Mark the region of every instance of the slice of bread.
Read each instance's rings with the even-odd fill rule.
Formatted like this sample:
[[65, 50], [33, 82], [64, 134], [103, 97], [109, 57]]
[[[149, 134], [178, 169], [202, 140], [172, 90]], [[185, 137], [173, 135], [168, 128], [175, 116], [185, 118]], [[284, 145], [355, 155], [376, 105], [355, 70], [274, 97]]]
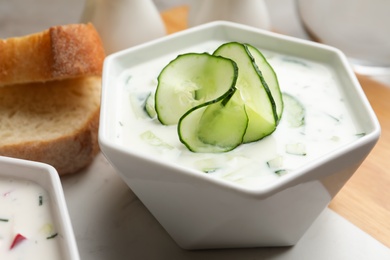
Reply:
[[93, 25], [89, 24], [72, 24], [52, 27], [45, 31], [21, 37], [16, 37], [3, 40], [0, 40], [0, 86], [24, 83], [37, 82], [43, 82], [47, 81], [73, 78], [86, 76], [101, 75], [103, 62], [105, 57], [103, 46], [100, 38]]
[[101, 76], [92, 76], [42, 83], [31, 83], [0, 87], [0, 155], [38, 161], [47, 163], [55, 167], [60, 175], [75, 173], [89, 165], [99, 150], [97, 134], [98, 130], [101, 88]]

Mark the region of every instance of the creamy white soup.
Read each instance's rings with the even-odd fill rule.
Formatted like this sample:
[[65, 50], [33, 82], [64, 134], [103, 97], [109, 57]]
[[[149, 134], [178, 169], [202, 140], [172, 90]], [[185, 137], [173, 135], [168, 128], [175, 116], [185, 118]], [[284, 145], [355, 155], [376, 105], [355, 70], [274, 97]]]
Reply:
[[340, 83], [334, 71], [328, 65], [272, 52], [261, 50], [277, 74], [281, 91], [291, 95], [303, 106], [305, 114], [304, 123], [299, 127], [291, 126], [283, 116], [275, 132], [259, 141], [241, 145], [232, 151], [224, 153], [195, 153], [188, 150], [179, 140], [176, 126], [164, 126], [156, 118], [152, 119], [148, 117], [144, 110], [145, 99], [150, 92], [154, 92], [157, 86], [157, 77], [165, 65], [179, 54], [190, 52], [207, 52], [211, 53], [223, 42], [213, 41], [174, 53], [171, 53], [153, 60], [139, 64], [124, 71], [118, 80], [118, 86], [121, 90], [118, 106], [122, 109], [118, 115], [116, 139], [118, 143], [138, 152], [193, 169], [199, 170], [199, 174], [205, 174], [227, 180], [253, 188], [258, 187], [274, 181], [286, 174], [334, 150], [355, 140], [364, 134], [355, 124], [345, 100], [344, 95], [340, 90]]
[[31, 259], [51, 259], [49, 260], [61, 259], [60, 250], [58, 243], [58, 234], [53, 221], [48, 193], [40, 186], [32, 181], [13, 178], [6, 178], [0, 178], [0, 259], [14, 260]]

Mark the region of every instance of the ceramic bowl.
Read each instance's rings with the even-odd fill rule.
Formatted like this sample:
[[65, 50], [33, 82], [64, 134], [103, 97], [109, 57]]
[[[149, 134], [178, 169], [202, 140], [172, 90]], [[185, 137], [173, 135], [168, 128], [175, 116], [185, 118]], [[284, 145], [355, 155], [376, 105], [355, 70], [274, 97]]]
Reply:
[[[196, 27], [110, 55], [105, 60], [103, 74], [103, 86], [99, 139], [101, 150], [122, 178], [177, 243], [181, 247], [187, 249], [280, 246], [294, 245], [352, 175], [372, 149], [380, 136], [380, 126], [363, 92], [344, 55], [338, 50], [330, 47], [261, 30], [233, 23], [218, 21]], [[333, 78], [340, 82], [339, 90], [343, 93], [351, 117], [365, 135], [304, 164], [274, 181], [257, 187], [246, 187], [169, 161], [163, 155], [155, 156], [143, 152], [140, 146], [127, 141], [127, 137], [137, 130], [137, 126], [126, 121], [127, 111], [132, 105], [132, 100], [128, 95], [128, 87], [125, 83], [133, 78], [123, 76], [131, 70], [149, 83], [151, 75], [156, 77], [163, 64], [157, 70], [150, 65], [156, 60], [168, 61], [181, 53], [192, 51], [196, 47], [204, 47], [212, 41], [223, 42], [237, 41], [249, 43], [264, 51], [282, 53], [292, 59], [312, 61], [329, 66]]]
[[[52, 166], [42, 163], [6, 157], [0, 157], [0, 181], [4, 183], [11, 181], [11, 184], [1, 185], [4, 189], [3, 198], [4, 205], [9, 205], [11, 211], [0, 211], [7, 214], [2, 215], [3, 221], [1, 222], [3, 234], [1, 246], [3, 252], [12, 259], [19, 257], [42, 259], [48, 257], [51, 259], [67, 259], [76, 260], [80, 259], [79, 254], [62, 187], [58, 173]], [[18, 233], [26, 237], [26, 242], [16, 243], [10, 251], [10, 245]], [[35, 190], [30, 187], [35, 187], [42, 196], [32, 198], [31, 194], [35, 194]], [[20, 207], [25, 207], [29, 213], [25, 211], [19, 211]], [[43, 205], [49, 202], [48, 211]], [[6, 200], [13, 200], [15, 203], [9, 204]], [[44, 223], [38, 219], [44, 219], [49, 221]], [[52, 221], [48, 220], [47, 216], [51, 216]], [[9, 191], [7, 186], [10, 186]]]

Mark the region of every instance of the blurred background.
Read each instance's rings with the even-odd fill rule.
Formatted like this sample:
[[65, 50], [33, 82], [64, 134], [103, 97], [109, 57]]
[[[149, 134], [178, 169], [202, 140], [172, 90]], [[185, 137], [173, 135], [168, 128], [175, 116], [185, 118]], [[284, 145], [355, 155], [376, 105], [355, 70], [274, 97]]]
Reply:
[[[62, 24], [78, 22], [84, 9], [85, 1], [78, 0], [0, 0], [0, 37], [4, 38], [6, 37], [19, 36], [45, 29], [50, 26], [57, 24]], [[306, 37], [305, 33], [299, 25], [299, 22], [294, 4], [294, 0], [265, 0], [268, 8], [273, 29], [285, 34], [301, 37]], [[163, 11], [179, 5], [188, 5], [193, 1], [189, 0], [153, 0], [159, 11]], [[121, 0], [109, 0], [112, 1], [123, 1]]]
[[[268, 13], [272, 31], [295, 37], [306, 39], [311, 39], [305, 29], [316, 23], [323, 28], [330, 32], [326, 37], [332, 36], [333, 40], [346, 42], [353, 41], [353, 37], [360, 37], [364, 39], [373, 39], [375, 35], [380, 35], [373, 30], [370, 36], [366, 31], [371, 29], [375, 23], [379, 26], [379, 23], [384, 28], [386, 22], [382, 19], [389, 19], [387, 13], [390, 8], [390, 1], [386, 0], [361, 0], [357, 1], [353, 0], [330, 1], [314, 0], [257, 0], [264, 1]], [[53, 25], [72, 23], [80, 22], [81, 17], [88, 1], [102, 2], [106, 0], [0, 0], [0, 38], [15, 37], [43, 30]], [[362, 30], [349, 37], [345, 31], [350, 31], [348, 28], [338, 34], [337, 29], [342, 29], [339, 25], [344, 24], [347, 19], [346, 15], [349, 9], [350, 21], [356, 23], [362, 20], [361, 10], [363, 14], [369, 13], [370, 28], [365, 31]], [[190, 6], [196, 3], [218, 1], [226, 3], [234, 0], [209, 0], [205, 1], [197, 0], [152, 0], [155, 5], [160, 12], [182, 5], [186, 5]], [[367, 73], [372, 77], [377, 80], [390, 86], [390, 70], [378, 73]], [[366, 46], [378, 52], [385, 48], [367, 43]], [[303, 26], [299, 14], [304, 15], [306, 20], [311, 24]], [[385, 29], [379, 29], [389, 31], [379, 34], [390, 39], [390, 27]], [[384, 60], [388, 62], [390, 69], [390, 56], [377, 55]], [[109, 1], [117, 4], [132, 0], [107, 0]], [[136, 10], [128, 10], [129, 16], [133, 15]], [[386, 48], [386, 55], [390, 55], [390, 48]], [[317, 33], [323, 33], [316, 26]], [[368, 6], [376, 9], [369, 10]], [[321, 39], [326, 43], [327, 38]], [[359, 38], [355, 42], [362, 42]], [[376, 10], [385, 10], [380, 12]], [[381, 14], [383, 17], [377, 17]], [[357, 8], [350, 8], [353, 6]], [[241, 2], [241, 0], [235, 0]]]

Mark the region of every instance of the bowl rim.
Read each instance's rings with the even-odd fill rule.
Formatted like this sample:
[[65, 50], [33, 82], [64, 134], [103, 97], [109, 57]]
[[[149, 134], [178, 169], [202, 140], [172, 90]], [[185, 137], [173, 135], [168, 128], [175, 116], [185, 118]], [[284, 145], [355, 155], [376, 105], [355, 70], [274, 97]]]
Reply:
[[[133, 156], [141, 160], [145, 160], [149, 163], [156, 163], [161, 166], [169, 168], [204, 179], [216, 185], [221, 186], [251, 196], [259, 197], [268, 196], [293, 185], [295, 181], [325, 162], [341, 156], [357, 148], [368, 145], [374, 146], [379, 138], [381, 130], [378, 120], [353, 71], [344, 53], [334, 47], [323, 44], [260, 29], [249, 26], [226, 21], [215, 21], [200, 25], [153, 40], [109, 55], [106, 58], [103, 65], [102, 86], [101, 114], [98, 138], [100, 146], [104, 155], [110, 160], [107, 154], [111, 150], [115, 150], [128, 156]], [[198, 171], [168, 162], [165, 162], [146, 155], [140, 155], [122, 146], [112, 143], [106, 135], [108, 126], [105, 123], [107, 120], [106, 108], [109, 88], [108, 89], [109, 67], [114, 66], [115, 62], [122, 57], [146, 48], [152, 48], [157, 46], [162, 43], [171, 42], [201, 31], [215, 29], [225, 29], [232, 28], [258, 34], [288, 43], [303, 45], [319, 50], [326, 51], [336, 56], [339, 60], [345, 69], [346, 76], [356, 88], [355, 89], [366, 111], [369, 116], [369, 120], [373, 127], [371, 132], [353, 142], [338, 148], [327, 154], [310, 162], [296, 170], [292, 171], [288, 174], [281, 177], [278, 181], [272, 182], [268, 185], [254, 188], [243, 186], [224, 179], [201, 175]]]

